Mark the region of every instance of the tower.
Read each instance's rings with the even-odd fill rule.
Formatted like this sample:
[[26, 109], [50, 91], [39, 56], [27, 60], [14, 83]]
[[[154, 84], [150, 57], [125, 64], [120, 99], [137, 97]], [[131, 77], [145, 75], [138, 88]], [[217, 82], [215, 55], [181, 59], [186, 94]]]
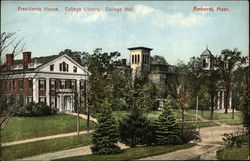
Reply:
[[201, 55], [202, 67], [203, 70], [213, 70], [213, 61], [214, 57], [211, 52], [212, 51], [208, 50], [207, 46], [206, 49]]
[[150, 72], [150, 52], [154, 49], [143, 47], [135, 47], [127, 49], [130, 50], [130, 67], [132, 70], [132, 78], [134, 79], [136, 75], [147, 74]]

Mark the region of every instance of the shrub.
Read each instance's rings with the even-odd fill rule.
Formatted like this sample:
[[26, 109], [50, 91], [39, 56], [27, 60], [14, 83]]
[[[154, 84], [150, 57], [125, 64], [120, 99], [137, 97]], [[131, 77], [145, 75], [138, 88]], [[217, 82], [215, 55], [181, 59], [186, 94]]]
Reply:
[[237, 147], [241, 147], [246, 141], [246, 137], [245, 139], [244, 135], [237, 133], [236, 134], [230, 133], [228, 134], [227, 133], [223, 134], [224, 137], [222, 139], [223, 141], [227, 143], [230, 147], [236, 146]]
[[186, 127], [182, 126], [180, 129], [180, 130], [178, 134], [178, 135], [180, 138], [180, 144], [184, 144], [188, 143], [193, 140], [194, 141], [198, 141], [202, 140], [200, 138], [199, 132], [196, 127]]
[[32, 102], [32, 103], [29, 104], [19, 110], [16, 115], [19, 116], [26, 116], [30, 117], [35, 116], [46, 116], [54, 114], [58, 113], [57, 112], [55, 109], [51, 109], [49, 106], [44, 103], [41, 102], [37, 103]]

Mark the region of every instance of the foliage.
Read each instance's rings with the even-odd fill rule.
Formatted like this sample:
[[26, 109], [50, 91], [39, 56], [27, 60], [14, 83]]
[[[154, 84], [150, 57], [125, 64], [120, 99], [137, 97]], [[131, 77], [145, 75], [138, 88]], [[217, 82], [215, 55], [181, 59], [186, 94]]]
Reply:
[[249, 100], [248, 91], [248, 86], [247, 81], [245, 81], [243, 82], [243, 86], [242, 93], [240, 99], [240, 105], [243, 115], [243, 125], [249, 129], [250, 129], [250, 120], [249, 122], [250, 118], [249, 105], [248, 98]]
[[232, 89], [232, 82], [234, 81], [234, 77], [233, 73], [239, 66], [245, 62], [245, 58], [241, 56], [241, 52], [236, 49], [233, 50], [225, 49], [221, 51], [221, 55], [215, 58], [215, 66], [218, 73], [220, 77], [219, 76], [222, 85], [225, 87], [225, 112], [226, 114], [229, 106], [229, 96]]
[[197, 127], [191, 126], [189, 127], [185, 126], [181, 126], [180, 130], [178, 134], [179, 138], [180, 136], [180, 142], [181, 140], [180, 144], [184, 144], [188, 143], [193, 140], [196, 141], [201, 141], [200, 135], [199, 134], [199, 130], [198, 132]]
[[223, 141], [227, 143], [230, 147], [236, 146], [237, 147], [241, 147], [245, 141], [246, 139], [243, 137], [241, 137], [242, 133], [238, 133], [234, 134], [235, 133], [230, 133], [228, 134], [227, 133], [223, 134], [224, 137], [222, 139]]
[[249, 147], [245, 146], [247, 147], [239, 147], [241, 148], [227, 146], [226, 147], [218, 151], [217, 152], [217, 159], [220, 160], [234, 160], [232, 161], [239, 160], [248, 160], [249, 152]]
[[166, 59], [162, 56], [157, 55], [153, 55], [155, 56], [151, 57], [151, 63], [154, 64], [162, 64], [166, 65], [167, 63]]
[[112, 154], [121, 152], [120, 147], [117, 146], [117, 142], [119, 138], [118, 128], [117, 128], [115, 120], [112, 115], [111, 106], [107, 101], [106, 99], [101, 105], [101, 110], [102, 109], [98, 119], [98, 123], [95, 130], [92, 135], [92, 140], [93, 144], [91, 147], [92, 152], [95, 154]]
[[177, 123], [176, 118], [174, 114], [171, 106], [170, 99], [167, 99], [167, 101], [164, 107], [162, 112], [159, 116], [157, 121], [155, 122], [156, 130], [155, 132], [156, 142], [157, 145], [174, 145], [179, 143], [180, 141], [180, 139], [178, 135], [179, 129], [180, 131], [179, 126]]
[[137, 107], [136, 104], [132, 107], [131, 111], [132, 110], [130, 114], [122, 120], [119, 120], [119, 127], [121, 142], [122, 142], [131, 147], [135, 147], [137, 145], [143, 145], [148, 143], [147, 138], [148, 138], [150, 134], [148, 136], [146, 135], [150, 132], [149, 127], [150, 127], [149, 122], [143, 114], [141, 109], [138, 108], [138, 105]]
[[46, 103], [41, 103], [43, 102], [35, 103], [34, 102], [27, 104], [24, 108], [20, 108], [22, 109], [15, 114], [18, 116], [24, 116], [28, 117], [39, 116], [47, 116], [52, 115], [57, 113], [57, 111], [49, 107]]

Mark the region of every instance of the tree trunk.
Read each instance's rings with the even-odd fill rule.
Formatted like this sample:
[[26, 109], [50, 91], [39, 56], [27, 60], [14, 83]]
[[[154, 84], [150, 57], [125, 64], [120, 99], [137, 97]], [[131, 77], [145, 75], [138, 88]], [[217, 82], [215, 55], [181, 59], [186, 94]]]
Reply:
[[182, 109], [182, 122], [184, 122], [184, 107], [180, 108]]
[[211, 109], [210, 120], [213, 120], [214, 104], [214, 94], [211, 94], [210, 105]]

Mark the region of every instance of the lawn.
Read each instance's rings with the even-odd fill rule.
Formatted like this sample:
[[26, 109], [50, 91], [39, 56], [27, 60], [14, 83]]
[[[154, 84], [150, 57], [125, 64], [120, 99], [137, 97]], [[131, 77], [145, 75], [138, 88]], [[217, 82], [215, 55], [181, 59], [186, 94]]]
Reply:
[[242, 123], [243, 123], [241, 119], [239, 120], [232, 119], [228, 120], [221, 120], [219, 121], [223, 124], [232, 125], [242, 125]]
[[1, 148], [1, 153], [4, 160], [7, 160], [18, 159], [35, 155], [46, 153], [53, 152], [61, 150], [69, 149], [82, 146], [90, 145], [91, 143], [91, 138], [90, 134], [85, 134], [83, 135], [66, 137], [41, 141], [34, 142], [21, 144], [4, 147]]
[[249, 147], [245, 146], [239, 148], [235, 147], [232, 147], [226, 146], [224, 149], [217, 151], [217, 159], [220, 160], [247, 160], [248, 158], [249, 151]]
[[[225, 113], [220, 113], [214, 112], [213, 115], [213, 119], [216, 120], [228, 119], [232, 119], [232, 112], [228, 112], [227, 114]], [[198, 116], [199, 115], [207, 119], [211, 119], [210, 118], [211, 111], [204, 110], [202, 115], [202, 111], [200, 109], [198, 112]], [[237, 112], [234, 112], [235, 119], [240, 119], [242, 114], [240, 111], [235, 111]], [[187, 112], [192, 114], [196, 114], [196, 110], [192, 109], [188, 109], [190, 110], [187, 110]]]
[[181, 149], [189, 148], [196, 145], [197, 144], [192, 143], [188, 143], [188, 144], [172, 146], [156, 146], [142, 147], [138, 147], [126, 149], [124, 149], [122, 153], [109, 155], [94, 155], [94, 154], [79, 156], [66, 158], [58, 159], [58, 161], [75, 161], [77, 160], [86, 161], [84, 160], [88, 161], [107, 160], [111, 161], [114, 160], [130, 160], [143, 158], [152, 156], [159, 155], [167, 153]]
[[[5, 128], [2, 130], [1, 135], [1, 140], [4, 144], [4, 142], [8, 142], [39, 137], [53, 135], [64, 133], [72, 132], [76, 131], [76, 125], [77, 117], [75, 116], [64, 114], [59, 114], [57, 115], [48, 116], [42, 117], [15, 117], [11, 118]], [[86, 130], [86, 120], [81, 118], [80, 121], [80, 130]], [[90, 124], [90, 129], [94, 128], [95, 123], [91, 121]]]

